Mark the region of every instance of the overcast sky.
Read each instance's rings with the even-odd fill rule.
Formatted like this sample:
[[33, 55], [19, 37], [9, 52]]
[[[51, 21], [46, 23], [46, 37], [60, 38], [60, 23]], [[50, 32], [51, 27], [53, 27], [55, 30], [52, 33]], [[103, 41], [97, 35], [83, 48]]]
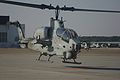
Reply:
[[[120, 14], [107, 13], [103, 13], [81, 12], [64, 12], [62, 10], [60, 16], [64, 17], [65, 23], [65, 27], [74, 29], [78, 34], [79, 35], [84, 36], [82, 35], [99, 36], [120, 36]], [[25, 26], [26, 30], [26, 37], [32, 37], [34, 32], [37, 28], [38, 27], [45, 26], [49, 26], [49, 19], [52, 17], [54, 17], [54, 11], [45, 10], [41, 10], [32, 8], [24, 7], [13, 5], [0, 3], [0, 15], [8, 15], [12, 18], [9, 20], [14, 21], [18, 20], [21, 23], [27, 25]], [[67, 6], [72, 6], [76, 8], [80, 8], [95, 9], [102, 9], [115, 10], [119, 10], [120, 12], [120, 0], [12, 0], [14, 1], [18, 1], [31, 3], [42, 4], [51, 4], [54, 6], [58, 5], [62, 6], [66, 5]]]

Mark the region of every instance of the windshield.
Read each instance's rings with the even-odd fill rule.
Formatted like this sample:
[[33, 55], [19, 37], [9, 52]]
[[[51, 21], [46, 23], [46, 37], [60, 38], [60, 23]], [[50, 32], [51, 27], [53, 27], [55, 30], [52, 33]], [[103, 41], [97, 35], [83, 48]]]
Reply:
[[73, 39], [78, 37], [77, 33], [73, 30], [72, 29], [62, 28], [58, 28], [56, 32], [57, 36], [61, 37], [62, 39], [68, 41], [69, 43], [69, 39]]

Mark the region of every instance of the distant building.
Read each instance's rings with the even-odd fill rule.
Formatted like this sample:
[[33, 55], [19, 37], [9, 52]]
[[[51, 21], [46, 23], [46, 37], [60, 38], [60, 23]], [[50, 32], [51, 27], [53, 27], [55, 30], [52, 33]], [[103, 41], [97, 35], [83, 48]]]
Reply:
[[18, 43], [20, 39], [18, 28], [20, 26], [22, 29], [23, 34], [25, 31], [25, 24], [21, 24], [17, 21], [18, 22], [10, 22], [9, 20], [9, 16], [0, 16], [0, 48], [9, 48], [13, 47], [11, 48], [16, 47], [14, 48], [19, 47], [19, 44]]

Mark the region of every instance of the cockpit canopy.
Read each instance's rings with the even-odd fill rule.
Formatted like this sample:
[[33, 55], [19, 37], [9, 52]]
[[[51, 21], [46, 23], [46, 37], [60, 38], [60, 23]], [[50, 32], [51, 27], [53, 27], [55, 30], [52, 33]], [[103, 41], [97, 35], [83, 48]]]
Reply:
[[68, 42], [69, 42], [69, 39], [73, 39], [78, 38], [78, 36], [76, 32], [72, 29], [62, 28], [58, 28], [56, 32], [57, 36], [61, 37], [62, 39]]

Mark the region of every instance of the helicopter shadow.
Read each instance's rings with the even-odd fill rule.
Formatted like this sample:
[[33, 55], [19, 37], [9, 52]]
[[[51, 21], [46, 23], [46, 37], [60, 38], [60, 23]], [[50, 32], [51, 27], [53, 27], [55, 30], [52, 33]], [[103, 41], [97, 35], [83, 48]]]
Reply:
[[111, 70], [120, 71], [120, 68], [108, 67], [101, 67], [103, 66], [99, 67], [87, 66], [64, 66], [68, 68], [79, 69], [83, 69], [96, 70]]

